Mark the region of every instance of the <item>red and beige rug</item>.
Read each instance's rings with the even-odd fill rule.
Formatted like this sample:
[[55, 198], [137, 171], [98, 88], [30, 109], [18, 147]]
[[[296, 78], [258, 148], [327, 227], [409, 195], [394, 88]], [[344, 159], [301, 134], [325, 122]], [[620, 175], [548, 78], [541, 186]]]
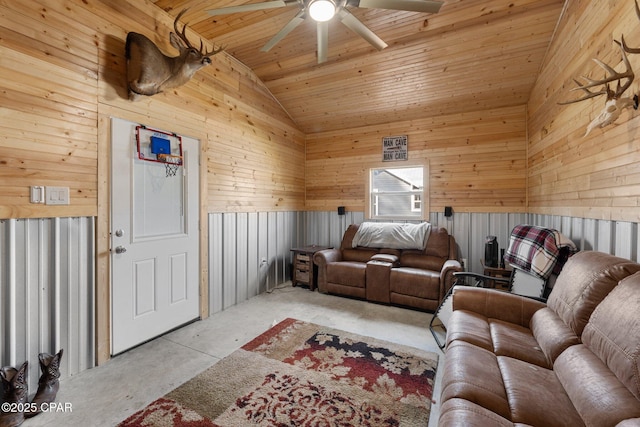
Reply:
[[163, 397], [153, 402], [121, 423], [120, 427], [164, 426], [223, 427], [267, 426], [278, 427], [305, 426], [426, 426], [428, 422], [438, 355], [429, 352], [292, 319], [286, 319], [203, 372]]

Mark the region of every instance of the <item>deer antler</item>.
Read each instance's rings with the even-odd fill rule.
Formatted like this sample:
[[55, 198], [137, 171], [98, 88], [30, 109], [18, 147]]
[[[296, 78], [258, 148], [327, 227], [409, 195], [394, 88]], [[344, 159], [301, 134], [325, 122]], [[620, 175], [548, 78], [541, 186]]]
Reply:
[[[174, 28], [175, 32], [183, 41], [190, 49], [196, 49], [190, 42], [186, 35], [186, 30], [188, 23], [184, 24], [182, 31], [178, 30], [178, 22], [182, 16], [186, 13], [188, 9], [183, 9], [176, 17], [174, 21]], [[225, 48], [222, 46], [214, 47], [211, 52], [203, 51], [203, 42], [200, 38], [200, 47], [198, 50], [203, 56], [208, 57], [212, 56], [222, 51]]]
[[[594, 80], [587, 77], [581, 77], [588, 82], [584, 84], [573, 78], [578, 87], [571, 89], [571, 91], [580, 90], [586, 92], [586, 96], [569, 101], [559, 102], [560, 106], [578, 102], [598, 96], [603, 94], [607, 94], [607, 100], [614, 99], [619, 99], [622, 95], [631, 85], [635, 77], [634, 73], [625, 52], [624, 41], [622, 43], [615, 41], [620, 48], [626, 69], [624, 72], [620, 73], [614, 70], [613, 68], [596, 58], [592, 60], [611, 75], [600, 80]], [[609, 88], [609, 82], [618, 81], [615, 92]], [[605, 85], [599, 92], [593, 92], [588, 89], [601, 85]], [[620, 82], [624, 79], [628, 79], [622, 86]], [[640, 49], [638, 50], [640, 54]]]
[[[633, 98], [621, 97], [624, 93], [632, 84], [635, 76], [625, 52], [636, 53], [628, 50], [622, 37], [622, 42], [615, 41], [620, 48], [623, 60], [626, 70], [623, 72], [618, 72], [608, 65], [601, 61], [595, 58], [593, 59], [599, 66], [605, 70], [605, 78], [599, 80], [595, 80], [585, 77], [582, 78], [588, 82], [583, 84], [576, 79], [572, 79], [579, 85], [571, 90], [581, 90], [587, 94], [575, 100], [560, 102], [559, 104], [564, 105], [578, 102], [606, 94], [606, 101], [604, 109], [591, 122], [588, 126], [584, 136], [587, 136], [594, 128], [598, 127], [602, 128], [615, 122], [624, 109], [631, 107], [638, 109], [638, 97], [636, 94]], [[617, 81], [616, 91], [609, 88], [609, 82]], [[598, 91], [591, 91], [590, 89], [604, 84], [604, 87]], [[640, 11], [636, 2], [636, 10], [640, 19]], [[620, 83], [626, 79], [624, 84]]]
[[[629, 53], [636, 54], [640, 53], [640, 48], [631, 48], [627, 46], [624, 40], [624, 36], [621, 36], [621, 42], [624, 50]], [[635, 9], [636, 15], [640, 20], [640, 8], [638, 5], [637, 0], [635, 2]]]

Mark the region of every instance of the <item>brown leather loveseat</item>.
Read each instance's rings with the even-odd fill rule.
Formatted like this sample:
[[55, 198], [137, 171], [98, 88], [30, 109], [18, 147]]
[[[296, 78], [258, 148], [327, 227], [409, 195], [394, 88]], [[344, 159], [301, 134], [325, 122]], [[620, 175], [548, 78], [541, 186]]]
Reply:
[[457, 288], [453, 298], [453, 313], [448, 322], [446, 357], [442, 384], [439, 426], [598, 426], [640, 426], [640, 264], [604, 253], [585, 251], [571, 257], [558, 277], [546, 304], [519, 296], [490, 289], [465, 287]]
[[353, 240], [359, 228], [360, 224], [351, 224], [344, 233], [340, 248], [320, 251], [314, 255], [314, 262], [318, 267], [318, 292], [330, 293], [360, 298], [375, 302], [399, 305], [425, 310], [434, 311], [454, 281], [453, 273], [462, 270], [454, 237], [443, 228], [431, 227], [424, 250], [352, 246]]

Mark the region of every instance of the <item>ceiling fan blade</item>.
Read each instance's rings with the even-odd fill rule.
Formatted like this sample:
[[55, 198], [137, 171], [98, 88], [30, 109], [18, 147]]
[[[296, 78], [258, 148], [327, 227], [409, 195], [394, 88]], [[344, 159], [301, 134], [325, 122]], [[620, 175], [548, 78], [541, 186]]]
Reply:
[[362, 37], [378, 50], [381, 50], [389, 46], [372, 31], [367, 27], [357, 18], [345, 9], [341, 9], [339, 13], [340, 14], [341, 22], [350, 29]]
[[232, 6], [223, 8], [207, 10], [208, 14], [213, 16], [236, 13], [254, 11], [283, 7], [294, 4], [297, 4], [297, 1], [273, 0], [271, 1], [241, 5], [237, 6]]
[[323, 22], [317, 22], [317, 54], [318, 64], [326, 62], [327, 58], [328, 44], [329, 24], [328, 20]]
[[420, 12], [429, 13], [438, 13], [443, 3], [442, 1], [423, 0], [359, 0], [357, 7], [368, 8], [374, 8], [395, 10]]
[[303, 22], [304, 22], [305, 13], [302, 9], [298, 14], [287, 23], [278, 33], [261, 48], [261, 52], [267, 52], [281, 40]]

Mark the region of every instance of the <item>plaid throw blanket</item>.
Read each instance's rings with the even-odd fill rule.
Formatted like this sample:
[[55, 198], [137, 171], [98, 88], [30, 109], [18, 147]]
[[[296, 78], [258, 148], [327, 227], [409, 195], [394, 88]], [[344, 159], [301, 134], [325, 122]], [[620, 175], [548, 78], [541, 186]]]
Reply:
[[567, 259], [579, 250], [571, 240], [554, 229], [528, 225], [518, 225], [511, 232], [509, 247], [505, 255], [505, 262], [522, 269], [544, 280], [548, 279], [552, 273], [559, 273]]

